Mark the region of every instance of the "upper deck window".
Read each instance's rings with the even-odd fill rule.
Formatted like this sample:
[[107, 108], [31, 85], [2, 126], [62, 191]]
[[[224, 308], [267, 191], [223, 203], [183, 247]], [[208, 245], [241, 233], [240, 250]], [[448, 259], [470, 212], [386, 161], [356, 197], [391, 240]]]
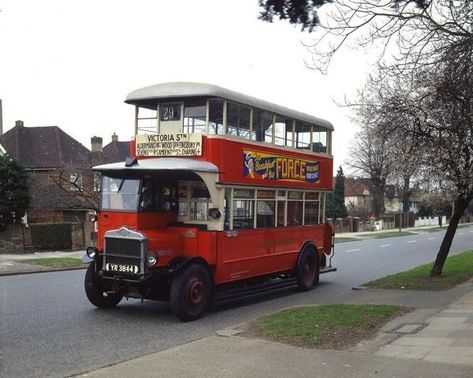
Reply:
[[205, 99], [201, 99], [197, 101], [189, 102], [185, 103], [183, 132], [187, 133], [206, 133], [206, 103]]
[[274, 129], [275, 133], [275, 144], [279, 146], [284, 146], [293, 147], [293, 121], [280, 116], [276, 116], [275, 119]]
[[209, 99], [209, 117], [208, 134], [219, 135], [224, 135], [224, 119], [223, 117], [224, 101], [220, 99]]
[[253, 134], [251, 140], [262, 141], [269, 143], [272, 143], [273, 139], [273, 116], [271, 113], [257, 109], [254, 109], [253, 114]]
[[251, 109], [248, 107], [230, 102], [227, 102], [227, 134], [232, 135], [238, 136], [246, 139], [250, 139], [250, 121]]

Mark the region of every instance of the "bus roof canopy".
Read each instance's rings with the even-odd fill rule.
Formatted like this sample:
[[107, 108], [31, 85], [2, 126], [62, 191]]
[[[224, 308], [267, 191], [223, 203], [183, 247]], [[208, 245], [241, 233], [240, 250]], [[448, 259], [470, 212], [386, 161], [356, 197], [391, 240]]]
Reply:
[[127, 170], [131, 171], [148, 170], [184, 170], [214, 173], [218, 173], [218, 169], [217, 166], [209, 162], [194, 160], [192, 159], [182, 158], [164, 157], [162, 158], [139, 159], [135, 164], [127, 167], [124, 162], [106, 164], [93, 167], [94, 170], [100, 170], [104, 171], [111, 170], [121, 170], [119, 171]]
[[277, 114], [305, 122], [312, 123], [333, 131], [333, 125], [329, 122], [323, 119], [300, 112], [253, 97], [242, 94], [217, 86], [203, 83], [181, 82], [169, 82], [145, 87], [129, 93], [125, 101], [127, 103], [145, 107], [157, 103], [162, 100], [173, 100], [199, 97], [214, 98], [216, 97], [257, 108]]

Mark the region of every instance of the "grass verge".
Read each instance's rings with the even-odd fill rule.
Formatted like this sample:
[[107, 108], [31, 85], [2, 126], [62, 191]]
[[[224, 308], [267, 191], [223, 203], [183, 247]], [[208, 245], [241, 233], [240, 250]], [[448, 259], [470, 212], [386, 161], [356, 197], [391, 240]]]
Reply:
[[377, 280], [369, 282], [362, 286], [384, 289], [400, 289], [423, 290], [442, 290], [449, 289], [470, 279], [473, 277], [473, 249], [453, 256], [448, 257], [444, 265], [442, 276], [438, 277], [430, 277], [430, 273], [433, 263], [422, 265], [407, 271], [387, 276]]
[[384, 305], [323, 305], [321, 306], [301, 307], [285, 310], [259, 319], [252, 323], [246, 332], [246, 336], [260, 337], [297, 346], [326, 349], [343, 349], [355, 345], [361, 340], [373, 337], [379, 329], [391, 319], [411, 310], [405, 307]]
[[366, 235], [368, 238], [373, 239], [378, 239], [396, 237], [400, 237], [405, 236], [414, 235], [417, 233], [406, 231], [391, 231], [393, 232], [375, 233], [374, 233], [370, 235]]
[[347, 242], [358, 241], [363, 240], [359, 238], [343, 237], [335, 237], [335, 244]]
[[69, 257], [58, 258], [55, 257], [51, 258], [43, 258], [24, 260], [18, 262], [27, 264], [36, 265], [47, 266], [49, 267], [60, 268], [79, 267], [84, 265], [81, 260], [82, 259]]

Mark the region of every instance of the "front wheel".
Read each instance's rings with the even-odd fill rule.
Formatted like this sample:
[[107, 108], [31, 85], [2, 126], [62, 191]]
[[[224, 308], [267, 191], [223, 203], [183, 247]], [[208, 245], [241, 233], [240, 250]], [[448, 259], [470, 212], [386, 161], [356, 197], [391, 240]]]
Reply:
[[307, 291], [314, 287], [318, 283], [319, 279], [319, 261], [317, 253], [313, 247], [305, 247], [301, 253], [298, 264], [296, 268], [296, 273], [299, 291]]
[[172, 310], [175, 315], [183, 321], [190, 321], [199, 318], [202, 314], [209, 306], [211, 299], [211, 294], [212, 290], [211, 279], [208, 271], [202, 264], [192, 264], [173, 280], [170, 291], [170, 301]]
[[95, 306], [99, 308], [110, 308], [116, 306], [121, 300], [123, 296], [117, 293], [107, 293], [104, 289], [100, 281], [97, 277], [95, 270], [94, 263], [90, 263], [86, 273], [84, 282], [85, 290], [88, 300]]

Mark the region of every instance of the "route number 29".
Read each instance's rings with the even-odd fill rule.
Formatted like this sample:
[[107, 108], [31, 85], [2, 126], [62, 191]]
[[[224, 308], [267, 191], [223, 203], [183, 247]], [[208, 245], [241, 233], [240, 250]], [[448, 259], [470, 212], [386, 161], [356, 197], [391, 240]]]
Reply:
[[160, 118], [161, 121], [172, 121], [179, 120], [180, 118], [180, 104], [162, 104], [160, 108], [161, 117]]

